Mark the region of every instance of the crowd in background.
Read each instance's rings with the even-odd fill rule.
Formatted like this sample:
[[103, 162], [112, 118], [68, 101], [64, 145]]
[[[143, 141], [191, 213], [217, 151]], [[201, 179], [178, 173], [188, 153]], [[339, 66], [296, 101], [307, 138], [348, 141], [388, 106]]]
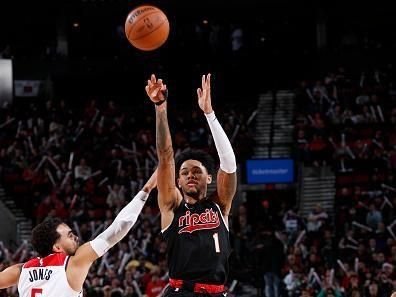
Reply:
[[[395, 227], [396, 189], [394, 189], [396, 168], [396, 93], [393, 66], [390, 64], [383, 68], [372, 68], [360, 73], [353, 73], [342, 67], [314, 80], [302, 81], [296, 92], [295, 141], [295, 158], [308, 166], [320, 167], [331, 166], [336, 176], [335, 218], [328, 218], [320, 207], [311, 215], [305, 218], [307, 236], [302, 249], [298, 245], [293, 247], [294, 251], [288, 253], [287, 262], [293, 262], [289, 265], [291, 273], [296, 284], [290, 286], [289, 294], [302, 286], [296, 283], [310, 280], [317, 285], [321, 282], [322, 293], [317, 296], [389, 296], [396, 288], [396, 244]], [[310, 230], [308, 225], [316, 221], [317, 227]], [[319, 280], [312, 272], [313, 267], [319, 276]]]
[[[341, 68], [322, 79], [302, 82], [296, 93], [295, 140], [295, 160], [314, 167], [331, 166], [336, 175], [335, 217], [330, 216], [319, 204], [306, 218], [300, 215], [294, 201], [281, 196], [275, 203], [265, 200], [256, 208], [249, 207], [246, 198], [242, 197], [231, 218], [231, 239], [233, 250], [230, 259], [230, 284], [233, 279], [256, 286], [260, 296], [310, 296], [385, 297], [396, 289], [396, 220], [396, 190], [393, 186], [396, 166], [396, 95], [391, 68], [354, 75]], [[156, 166], [154, 110], [151, 105], [135, 106], [133, 110], [110, 101], [100, 103], [94, 100], [89, 101], [83, 109], [69, 106], [65, 101], [47, 101], [43, 107], [36, 104], [6, 107], [1, 110], [1, 177], [7, 192], [13, 195], [18, 205], [37, 223], [46, 217], [57, 216], [69, 221], [82, 241], [88, 241], [108, 226], [118, 212], [141, 187]], [[160, 236], [159, 214], [153, 194], [131, 234], [94, 265], [86, 281], [86, 296], [138, 296], [142, 293], [156, 297], [167, 283], [166, 257], [166, 244]], [[175, 154], [190, 147], [203, 149], [217, 156], [204, 118], [196, 108], [187, 113], [185, 108], [176, 107], [169, 112]], [[233, 144], [239, 164], [251, 156], [254, 143], [250, 116], [253, 110], [246, 110], [233, 106], [215, 110]], [[0, 248], [0, 269], [19, 261], [24, 261], [32, 255], [26, 244], [12, 249], [2, 244]], [[15, 289], [0, 293], [14, 295]], [[238, 296], [238, 288], [233, 292]]]

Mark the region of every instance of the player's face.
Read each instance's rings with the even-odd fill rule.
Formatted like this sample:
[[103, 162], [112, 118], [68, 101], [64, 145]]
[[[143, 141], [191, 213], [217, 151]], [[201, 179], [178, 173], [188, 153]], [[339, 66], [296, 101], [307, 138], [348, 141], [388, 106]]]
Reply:
[[68, 225], [64, 224], [60, 224], [57, 228], [57, 230], [56, 230], [60, 235], [60, 237], [54, 245], [54, 251], [57, 252], [63, 252], [67, 254], [68, 255], [74, 255], [76, 251], [79, 246], [79, 240], [77, 236], [76, 236]]
[[184, 194], [197, 200], [204, 198], [206, 196], [207, 186], [211, 181], [212, 177], [208, 173], [206, 169], [202, 164], [202, 163], [196, 160], [186, 160], [181, 166], [179, 172], [178, 185], [181, 190]]

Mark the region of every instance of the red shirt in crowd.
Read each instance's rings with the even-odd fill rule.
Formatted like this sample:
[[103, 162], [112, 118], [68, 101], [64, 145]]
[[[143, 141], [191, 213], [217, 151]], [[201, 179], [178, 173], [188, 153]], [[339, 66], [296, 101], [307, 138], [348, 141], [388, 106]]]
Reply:
[[149, 297], [155, 297], [159, 296], [161, 292], [166, 285], [166, 282], [158, 278], [156, 279], [154, 278], [150, 280], [147, 285], [145, 294]]

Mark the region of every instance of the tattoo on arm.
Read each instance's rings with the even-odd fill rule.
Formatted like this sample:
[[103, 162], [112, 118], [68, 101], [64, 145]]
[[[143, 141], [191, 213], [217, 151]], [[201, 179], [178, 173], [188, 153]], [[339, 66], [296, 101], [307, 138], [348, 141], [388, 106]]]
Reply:
[[173, 157], [173, 151], [170, 133], [167, 117], [166, 111], [164, 110], [160, 110], [162, 111], [157, 110], [157, 120], [156, 124], [157, 128], [156, 138], [157, 146], [157, 152], [159, 157], [164, 157], [166, 158]]

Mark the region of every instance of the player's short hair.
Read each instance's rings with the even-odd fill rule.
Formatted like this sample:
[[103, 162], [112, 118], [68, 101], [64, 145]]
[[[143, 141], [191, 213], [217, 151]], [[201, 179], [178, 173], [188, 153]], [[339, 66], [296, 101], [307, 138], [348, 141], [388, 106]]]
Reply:
[[40, 257], [45, 257], [53, 253], [53, 246], [60, 237], [60, 235], [57, 231], [57, 227], [63, 223], [65, 223], [61, 219], [57, 218], [49, 218], [39, 224], [32, 230], [31, 243], [33, 247]]
[[210, 175], [214, 175], [215, 173], [215, 164], [214, 160], [211, 155], [203, 151], [199, 150], [196, 150], [191, 149], [184, 151], [177, 156], [175, 161], [176, 165], [176, 176], [178, 176], [181, 165], [187, 160], [196, 160], [202, 163], [202, 164], [206, 169]]

